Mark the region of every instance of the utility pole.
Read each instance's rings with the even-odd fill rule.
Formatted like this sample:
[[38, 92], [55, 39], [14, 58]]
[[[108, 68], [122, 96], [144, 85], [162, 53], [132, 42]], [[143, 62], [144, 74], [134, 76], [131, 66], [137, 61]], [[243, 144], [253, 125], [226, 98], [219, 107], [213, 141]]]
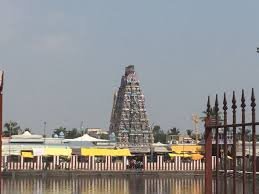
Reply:
[[83, 135], [84, 135], [85, 132], [83, 130], [83, 121], [81, 121], [80, 126], [81, 137]]

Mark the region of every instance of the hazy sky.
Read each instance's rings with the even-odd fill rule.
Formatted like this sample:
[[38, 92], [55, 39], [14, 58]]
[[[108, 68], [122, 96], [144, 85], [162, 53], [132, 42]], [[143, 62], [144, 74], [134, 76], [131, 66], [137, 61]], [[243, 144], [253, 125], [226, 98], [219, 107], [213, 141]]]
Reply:
[[184, 130], [193, 127], [191, 117], [193, 113], [201, 113], [206, 107], [207, 96], [216, 94], [223, 95], [224, 90], [230, 95], [234, 88], [239, 94], [243, 87], [250, 95], [250, 91], [253, 86], [259, 100], [259, 55], [255, 52], [259, 42], [259, 0], [220, 0], [214, 1], [202, 0], [132, 0], [128, 1], [116, 0], [69, 1], [61, 0], [49, 1], [25, 0], [0, 0], [0, 68], [5, 70], [4, 117], [4, 121], [14, 120], [19, 122], [23, 128], [27, 127], [32, 128], [34, 132], [42, 132], [44, 120], [49, 134], [53, 128], [61, 126], [69, 127], [79, 127], [82, 120], [85, 127], [99, 127], [108, 129], [112, 103], [113, 91], [118, 87], [126, 65], [133, 64], [140, 78], [142, 88], [146, 97], [146, 102], [150, 123], [160, 124], [165, 130], [175, 126]]

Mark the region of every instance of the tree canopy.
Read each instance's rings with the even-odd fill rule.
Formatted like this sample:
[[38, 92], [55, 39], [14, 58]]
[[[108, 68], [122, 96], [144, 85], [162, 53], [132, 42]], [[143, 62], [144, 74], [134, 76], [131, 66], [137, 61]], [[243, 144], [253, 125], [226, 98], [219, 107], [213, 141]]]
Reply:
[[193, 130], [189, 129], [187, 129], [186, 132], [189, 137], [191, 137], [193, 132]]
[[170, 135], [179, 135], [180, 134], [180, 130], [175, 127], [170, 129], [169, 128], [168, 133]]
[[159, 125], [155, 125], [153, 128], [154, 137], [154, 141], [157, 142], [166, 143], [166, 133], [164, 133], [164, 132]]
[[53, 130], [53, 132], [52, 136], [54, 137], [55, 134], [59, 136], [63, 133], [64, 134], [64, 138], [69, 139], [77, 138], [78, 137], [82, 135], [78, 130], [79, 129], [73, 128], [72, 130], [68, 130], [64, 127], [60, 126], [60, 127]]
[[3, 135], [7, 137], [8, 137], [12, 135], [16, 135], [21, 133], [22, 132], [21, 128], [18, 124], [18, 123], [14, 121], [10, 121], [4, 124], [4, 131]]

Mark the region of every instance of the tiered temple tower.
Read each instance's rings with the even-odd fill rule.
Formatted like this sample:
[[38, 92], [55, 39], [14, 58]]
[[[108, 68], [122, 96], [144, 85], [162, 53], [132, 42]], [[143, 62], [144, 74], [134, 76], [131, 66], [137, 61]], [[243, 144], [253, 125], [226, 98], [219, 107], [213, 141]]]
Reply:
[[149, 120], [148, 122], [145, 106], [145, 101], [144, 96], [140, 88], [140, 83], [135, 71], [133, 65], [129, 65], [125, 70], [125, 75], [123, 75], [121, 80], [121, 84], [118, 91], [114, 94], [113, 105], [110, 127], [110, 133], [115, 133], [117, 140], [117, 144], [122, 147], [135, 146], [148, 146], [154, 142], [154, 139], [151, 127], [149, 125]]

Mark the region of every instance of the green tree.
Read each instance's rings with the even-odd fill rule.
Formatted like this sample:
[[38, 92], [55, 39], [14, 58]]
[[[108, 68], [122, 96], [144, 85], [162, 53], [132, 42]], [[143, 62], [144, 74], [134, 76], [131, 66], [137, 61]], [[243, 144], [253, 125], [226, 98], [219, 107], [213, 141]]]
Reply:
[[153, 133], [155, 133], [156, 134], [157, 132], [158, 134], [161, 129], [159, 125], [155, 125], [153, 128]]
[[154, 140], [156, 142], [166, 143], [166, 135], [163, 130], [162, 131], [159, 125], [155, 125], [153, 128]]
[[[216, 118], [216, 107], [215, 106], [212, 108], [210, 108], [210, 115], [212, 118]], [[219, 111], [218, 112], [218, 122], [222, 122], [223, 120], [223, 113]], [[202, 114], [206, 115], [201, 117], [200, 118], [204, 123], [207, 116], [207, 111], [203, 111]]]
[[191, 137], [193, 132], [193, 130], [189, 129], [187, 129], [186, 132], [189, 137]]
[[71, 139], [76, 138], [81, 136], [81, 133], [75, 128], [71, 129], [73, 130], [68, 130], [64, 127], [60, 126], [59, 128], [54, 129], [52, 136], [53, 138], [56, 133], [59, 137], [62, 133], [64, 134], [64, 138], [69, 139]]
[[21, 127], [17, 124], [19, 123], [12, 121], [10, 121], [4, 124], [4, 126], [5, 131], [4, 132], [4, 137], [5, 135], [9, 137], [12, 135], [16, 135], [20, 133], [21, 133]]
[[180, 130], [175, 127], [170, 129], [169, 128], [168, 133], [170, 135], [179, 135], [180, 134]]
[[59, 136], [61, 132], [65, 135], [64, 136], [66, 135], [67, 131], [68, 130], [64, 127], [60, 126], [60, 127], [53, 130], [53, 132], [52, 136], [56, 135], [55, 134]]
[[70, 139], [76, 138], [81, 136], [81, 133], [79, 132], [78, 131], [76, 128], [71, 129], [73, 130], [68, 130], [65, 134], [65, 138]]

